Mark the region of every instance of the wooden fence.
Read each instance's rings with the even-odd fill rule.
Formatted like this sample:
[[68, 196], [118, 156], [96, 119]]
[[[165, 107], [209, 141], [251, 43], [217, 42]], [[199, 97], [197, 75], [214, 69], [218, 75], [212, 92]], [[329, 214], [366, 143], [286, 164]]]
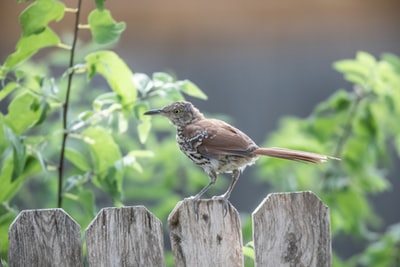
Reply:
[[[33, 266], [114, 266], [118, 267], [129, 266], [165, 266], [162, 223], [143, 206], [102, 209], [87, 228], [85, 233], [87, 258], [84, 264], [80, 226], [67, 214], [61, 209], [27, 210], [20, 213], [9, 228], [9, 242], [8, 263], [10, 267]], [[298, 192], [296, 193], [274, 193], [267, 196], [252, 214], [253, 224], [253, 235], [255, 254], [255, 266], [308, 266], [332, 266], [329, 210], [313, 192]], [[243, 266], [242, 237], [241, 226], [238, 211], [230, 204], [225, 212], [221, 201], [214, 200], [200, 200], [196, 211], [194, 201], [185, 200], [179, 202], [168, 218], [168, 226], [175, 266], [226, 266], [230, 267]]]

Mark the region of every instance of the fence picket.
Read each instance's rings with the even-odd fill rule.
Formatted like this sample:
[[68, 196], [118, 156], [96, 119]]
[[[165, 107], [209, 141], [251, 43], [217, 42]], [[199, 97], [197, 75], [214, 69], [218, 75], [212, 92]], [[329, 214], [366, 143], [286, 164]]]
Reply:
[[88, 227], [86, 231], [86, 235], [87, 257], [89, 266], [105, 266], [109, 267], [140, 266], [165, 266], [163, 248], [163, 240], [162, 225], [159, 219], [152, 214], [143, 206], [135, 206], [131, 207], [109, 208], [102, 209]]
[[316, 266], [331, 266], [331, 241], [330, 232], [329, 209], [313, 192], [299, 192], [297, 193], [279, 193], [269, 194], [253, 213], [253, 237], [255, 249], [255, 266], [261, 266], [265, 267], [272, 266], [307, 266], [311, 267]]
[[55, 266], [83, 266], [81, 238], [79, 225], [67, 214], [61, 209], [46, 209], [42, 210], [26, 210], [21, 212], [10, 226], [9, 235], [9, 242], [8, 261], [10, 267], [14, 266], [19, 267], [27, 266], [32, 267], [36, 266], [40, 267]]
[[[270, 193], [252, 214], [253, 224], [253, 236], [255, 255], [255, 266], [269, 267], [304, 266], [332, 267], [329, 208], [312, 192]], [[225, 210], [222, 201], [202, 199], [198, 201], [188, 200], [180, 201], [169, 215], [168, 224], [172, 250], [176, 267], [216, 266], [243, 267], [242, 234], [238, 211], [230, 203]], [[129, 266], [165, 266], [162, 223], [142, 205], [133, 207], [105, 208], [100, 211], [86, 230], [87, 266], [116, 266], [120, 267]], [[61, 209], [46, 209], [44, 210], [26, 210], [21, 212], [10, 226], [9, 235], [8, 266], [45, 266], [83, 266], [82, 243], [79, 225]]]
[[168, 219], [170, 234], [171, 244], [176, 266], [189, 266], [193, 267], [198, 266], [222, 266], [239, 267], [243, 266], [242, 237], [241, 226], [237, 210], [229, 203], [225, 215], [222, 201], [214, 200], [201, 200], [199, 201], [185, 200], [178, 203], [175, 208], [171, 213]]

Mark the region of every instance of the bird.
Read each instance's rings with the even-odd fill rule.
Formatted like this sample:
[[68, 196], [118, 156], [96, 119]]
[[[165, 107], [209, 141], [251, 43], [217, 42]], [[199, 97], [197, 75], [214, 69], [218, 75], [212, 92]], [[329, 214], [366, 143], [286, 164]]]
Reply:
[[166, 117], [177, 128], [176, 139], [181, 151], [197, 165], [201, 167], [209, 177], [209, 183], [202, 188], [196, 195], [186, 198], [196, 200], [200, 199], [217, 180], [217, 175], [221, 173], [232, 173], [232, 180], [228, 188], [224, 194], [212, 197], [212, 199], [223, 200], [225, 204], [230, 197], [242, 171], [248, 166], [254, 164], [260, 156], [266, 156], [283, 159], [311, 163], [321, 163], [331, 159], [336, 160], [341, 160], [338, 158], [320, 154], [277, 147], [263, 148], [258, 146], [250, 137], [240, 130], [229, 124], [219, 119], [207, 118], [190, 102], [186, 101], [178, 101], [159, 109], [154, 109], [146, 111], [143, 115], [160, 115]]

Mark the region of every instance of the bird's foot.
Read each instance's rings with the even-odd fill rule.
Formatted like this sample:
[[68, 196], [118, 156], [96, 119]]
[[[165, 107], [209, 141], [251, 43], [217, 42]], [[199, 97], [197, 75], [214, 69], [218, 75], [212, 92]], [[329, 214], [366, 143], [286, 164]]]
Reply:
[[225, 195], [222, 195], [218, 196], [214, 196], [213, 195], [212, 200], [215, 200], [222, 201], [223, 207], [223, 216], [225, 217], [228, 211], [229, 205], [230, 203], [228, 199]]

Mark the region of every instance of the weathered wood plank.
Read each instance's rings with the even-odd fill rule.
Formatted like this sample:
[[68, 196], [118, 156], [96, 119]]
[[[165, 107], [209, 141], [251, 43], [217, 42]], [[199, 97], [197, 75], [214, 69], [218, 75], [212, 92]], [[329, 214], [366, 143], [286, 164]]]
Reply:
[[296, 193], [283, 193], [269, 194], [253, 213], [253, 237], [255, 249], [255, 266], [271, 267], [284, 266], [302, 266], [313, 267], [332, 266], [329, 210], [315, 194], [311, 192], [298, 192]]
[[[242, 237], [241, 226], [237, 210], [229, 203], [225, 217], [222, 201], [214, 200], [200, 200], [200, 202], [189, 200], [179, 202], [168, 218], [172, 250], [175, 260], [175, 267], [188, 266], [192, 267], [199, 266], [221, 266], [238, 267], [243, 266]], [[198, 212], [196, 216], [195, 208], [198, 203]]]
[[135, 206], [131, 207], [109, 208], [102, 209], [88, 227], [86, 231], [86, 235], [87, 257], [89, 266], [93, 266], [97, 267], [104, 266], [110, 267], [139, 266], [165, 266], [163, 251], [163, 240], [162, 225], [159, 219], [154, 216], [143, 206]]
[[21, 212], [10, 226], [9, 235], [9, 245], [8, 258], [9, 266], [14, 266], [18, 267], [25, 266], [36, 266], [40, 267], [55, 266], [83, 266], [82, 247], [81, 242], [80, 227], [72, 218], [61, 209], [46, 209], [42, 210], [26, 210]]

